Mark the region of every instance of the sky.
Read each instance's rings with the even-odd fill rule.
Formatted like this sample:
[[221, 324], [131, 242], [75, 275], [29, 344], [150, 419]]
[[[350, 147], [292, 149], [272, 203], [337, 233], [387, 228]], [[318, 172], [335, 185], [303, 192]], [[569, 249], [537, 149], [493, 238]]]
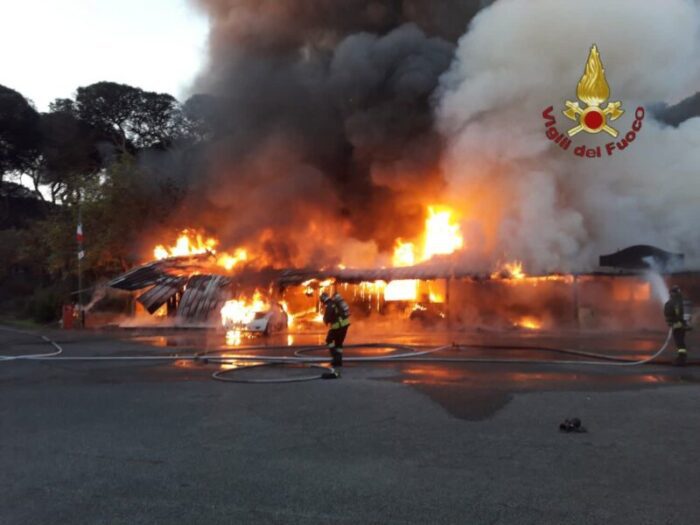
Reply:
[[207, 19], [186, 0], [0, 0], [0, 84], [18, 91], [33, 101], [38, 109], [44, 111], [55, 98], [73, 97], [76, 88], [100, 81], [111, 81], [132, 85], [146, 90], [170, 93], [182, 101], [187, 97], [189, 86], [206, 61]]

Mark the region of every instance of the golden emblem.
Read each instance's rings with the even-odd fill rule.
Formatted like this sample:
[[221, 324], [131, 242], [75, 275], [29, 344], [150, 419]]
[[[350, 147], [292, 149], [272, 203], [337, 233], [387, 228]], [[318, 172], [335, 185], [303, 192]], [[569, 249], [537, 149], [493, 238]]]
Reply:
[[572, 136], [582, 131], [590, 133], [597, 133], [604, 131], [613, 137], [617, 137], [618, 131], [608, 125], [607, 122], [617, 120], [625, 111], [620, 109], [621, 101], [609, 102], [604, 109], [600, 106], [610, 97], [610, 89], [605, 77], [605, 72], [595, 43], [590, 50], [584, 73], [577, 85], [577, 97], [586, 104], [585, 110], [581, 108], [578, 102], [566, 101], [567, 110], [563, 111], [564, 115], [570, 119], [578, 122], [578, 125], [568, 130], [568, 135]]

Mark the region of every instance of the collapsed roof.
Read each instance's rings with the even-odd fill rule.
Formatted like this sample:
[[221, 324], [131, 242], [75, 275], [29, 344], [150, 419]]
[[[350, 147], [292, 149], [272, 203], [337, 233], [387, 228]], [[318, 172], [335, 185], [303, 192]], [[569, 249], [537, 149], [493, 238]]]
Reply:
[[[138, 296], [137, 300], [152, 314], [166, 304], [172, 305], [175, 315], [189, 321], [206, 321], [212, 312], [221, 308], [226, 301], [234, 295], [234, 287], [257, 288], [296, 286], [311, 280], [323, 281], [329, 279], [341, 283], [352, 283], [403, 280], [467, 279], [478, 281], [510, 277], [506, 274], [492, 274], [469, 271], [449, 259], [433, 261], [412, 266], [395, 268], [263, 269], [244, 268], [233, 274], [222, 274], [222, 269], [215, 264], [216, 258], [211, 252], [203, 254], [168, 258], [144, 264], [112, 280], [108, 285], [114, 288], [130, 291], [147, 290]], [[668, 252], [652, 246], [638, 245], [607, 255], [600, 256], [600, 266], [614, 269], [613, 276], [622, 273], [635, 273], [653, 268], [663, 272], [681, 268], [685, 255]], [[611, 275], [609, 270], [576, 275]]]

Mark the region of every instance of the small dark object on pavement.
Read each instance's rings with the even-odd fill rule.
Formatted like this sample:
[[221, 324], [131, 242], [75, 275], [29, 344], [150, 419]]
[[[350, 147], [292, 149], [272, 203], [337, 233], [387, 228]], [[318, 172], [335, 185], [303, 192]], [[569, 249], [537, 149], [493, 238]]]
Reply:
[[582, 426], [579, 418], [573, 418], [571, 419], [567, 419], [559, 425], [559, 429], [561, 432], [572, 433], [572, 432], [577, 433], [582, 433], [587, 432], [586, 428]]
[[339, 372], [335, 371], [331, 371], [323, 373], [322, 378], [323, 379], [339, 379], [341, 376]]

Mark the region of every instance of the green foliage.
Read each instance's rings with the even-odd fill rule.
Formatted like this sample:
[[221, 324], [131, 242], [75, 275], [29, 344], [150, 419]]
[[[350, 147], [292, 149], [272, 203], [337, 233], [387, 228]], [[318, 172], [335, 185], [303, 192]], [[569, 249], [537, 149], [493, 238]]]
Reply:
[[0, 181], [8, 172], [20, 172], [26, 169], [37, 157], [40, 144], [40, 137], [38, 129], [39, 115], [29, 102], [18, 92], [0, 85]]
[[[167, 147], [184, 132], [184, 121], [177, 100], [170, 95], [144, 91], [130, 86], [111, 82], [101, 82], [85, 87], [78, 88], [74, 108], [79, 118], [105, 134], [122, 153], [133, 153], [135, 149], [158, 147]], [[65, 101], [57, 101], [57, 107], [68, 107]]]
[[63, 110], [42, 115], [40, 126], [43, 138], [42, 149], [42, 171], [41, 182], [50, 186], [53, 199], [63, 202], [75, 201], [86, 183], [93, 182], [102, 167], [102, 157], [99, 150], [99, 142], [105, 139], [99, 132], [86, 123], [80, 120], [71, 112]]
[[[130, 86], [106, 82], [77, 89], [76, 99], [58, 99], [50, 107], [50, 112], [39, 115], [20, 94], [0, 86], [0, 184], [3, 173], [17, 170], [32, 177], [36, 188], [48, 189], [54, 205], [41, 202], [37, 193], [25, 195], [22, 209], [27, 209], [27, 199], [38, 205], [30, 207], [39, 211], [25, 220], [10, 222], [12, 229], [0, 230], [0, 307], [15, 314], [19, 311], [39, 322], [54, 321], [60, 314], [61, 305], [76, 300], [78, 267], [76, 229], [80, 216], [83, 224], [85, 257], [81, 262], [84, 288], [113, 277], [141, 261], [142, 243], [150, 231], [161, 230], [181, 204], [187, 190], [172, 180], [160, 164], [165, 160], [176, 166], [179, 156], [170, 151], [177, 142], [178, 148], [195, 147], [209, 131], [184, 115], [178, 102], [171, 95], [147, 92]], [[149, 162], [143, 161], [147, 150]]]
[[62, 305], [68, 301], [69, 295], [67, 288], [63, 283], [57, 283], [36, 290], [26, 303], [25, 316], [38, 323], [49, 323], [57, 320], [61, 317]]
[[13, 267], [19, 259], [19, 254], [22, 242], [22, 232], [14, 228], [4, 230], [0, 230], [0, 282], [7, 280], [13, 275]]
[[83, 218], [88, 250], [86, 264], [95, 274], [107, 275], [126, 270], [134, 263], [138, 254], [133, 251], [143, 239], [144, 232], [148, 229], [162, 226], [172, 212], [179, 204], [183, 194], [166, 183], [152, 183], [132, 158], [125, 156], [107, 170], [97, 194], [83, 205]]

